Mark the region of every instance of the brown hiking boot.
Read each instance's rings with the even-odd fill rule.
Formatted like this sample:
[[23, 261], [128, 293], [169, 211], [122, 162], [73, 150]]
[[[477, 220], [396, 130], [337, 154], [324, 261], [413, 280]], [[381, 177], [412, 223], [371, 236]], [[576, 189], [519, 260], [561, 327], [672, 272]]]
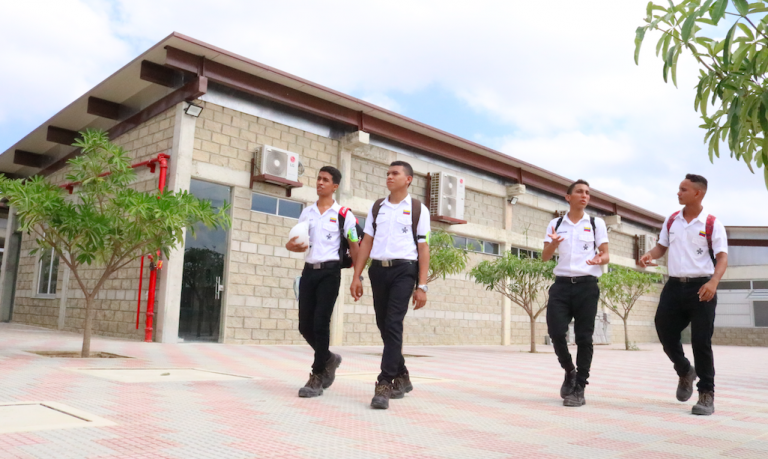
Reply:
[[322, 385], [323, 389], [326, 389], [332, 385], [335, 380], [335, 373], [337, 369], [342, 361], [342, 357], [337, 354], [331, 353], [331, 357], [327, 361], [325, 370], [321, 373], [322, 377]]
[[714, 392], [709, 391], [699, 392], [699, 399], [697, 404], [693, 406], [692, 410], [692, 414], [697, 415], [703, 415], [707, 416], [713, 414], [715, 410], [714, 405]]
[[403, 398], [405, 394], [413, 390], [413, 386], [410, 380], [409, 373], [406, 372], [401, 375], [397, 377], [393, 380], [393, 388], [391, 398], [394, 399], [399, 399]]
[[679, 376], [679, 382], [676, 394], [677, 399], [682, 402], [688, 401], [692, 395], [693, 391], [693, 381], [698, 377], [693, 366], [691, 366], [688, 373], [684, 376]]
[[392, 394], [392, 384], [385, 382], [381, 381], [376, 383], [375, 394], [371, 402], [371, 407], [377, 409], [388, 409], [389, 405], [389, 400]]
[[309, 379], [305, 385], [299, 391], [299, 397], [305, 398], [309, 398], [316, 397], [322, 395], [323, 391], [322, 382], [322, 378], [319, 374], [311, 373]]
[[569, 395], [573, 392], [576, 386], [577, 380], [577, 371], [574, 369], [565, 373], [565, 377], [563, 382], [561, 386], [560, 392], [561, 398], [565, 399]]
[[585, 405], [585, 399], [584, 395], [585, 387], [578, 384], [576, 384], [574, 390], [563, 399], [563, 405], [567, 407], [579, 407]]

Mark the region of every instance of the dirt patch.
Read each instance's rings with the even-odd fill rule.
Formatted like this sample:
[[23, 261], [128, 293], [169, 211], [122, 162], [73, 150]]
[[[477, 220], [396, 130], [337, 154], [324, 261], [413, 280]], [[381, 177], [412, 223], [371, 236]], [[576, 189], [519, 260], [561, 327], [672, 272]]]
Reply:
[[[76, 351], [25, 351], [27, 352], [45, 357], [54, 358], [82, 358], [80, 352]], [[133, 358], [126, 356], [104, 352], [91, 352], [90, 358], [104, 358], [108, 359], [117, 358]]]

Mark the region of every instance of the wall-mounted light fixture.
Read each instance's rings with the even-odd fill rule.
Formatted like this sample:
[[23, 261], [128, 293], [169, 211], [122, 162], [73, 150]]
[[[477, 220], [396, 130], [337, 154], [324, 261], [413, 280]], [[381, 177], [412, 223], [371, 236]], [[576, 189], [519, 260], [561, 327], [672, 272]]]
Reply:
[[513, 205], [514, 205], [518, 202], [519, 198], [516, 196], [514, 196], [509, 198], [509, 203]]
[[510, 204], [515, 205], [518, 201], [520, 196], [526, 193], [526, 189], [525, 185], [521, 184], [516, 184], [514, 185], [507, 186], [507, 200]]
[[184, 112], [188, 115], [195, 117], [199, 117], [199, 116], [203, 110], [203, 107], [192, 103], [188, 103], [188, 105], [184, 110]]

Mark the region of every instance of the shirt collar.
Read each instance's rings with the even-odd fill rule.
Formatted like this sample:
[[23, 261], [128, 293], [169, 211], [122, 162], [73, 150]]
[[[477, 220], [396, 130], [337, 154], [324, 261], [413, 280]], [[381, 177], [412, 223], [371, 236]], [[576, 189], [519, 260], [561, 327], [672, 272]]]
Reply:
[[[706, 208], [702, 208], [702, 210], [698, 216], [697, 215], [696, 220], [698, 220], [706, 225], [706, 221], [709, 214], [706, 212]], [[681, 209], [676, 217], [676, 219], [680, 219], [681, 220], [685, 223], [687, 223], [684, 218], [683, 211], [684, 213], [684, 209]]]
[[392, 204], [389, 200], [389, 196], [385, 199], [384, 203], [386, 204], [390, 207], [395, 208], [404, 202], [409, 206], [413, 205], [412, 204], [412, 199], [410, 194], [409, 194], [404, 198], [405, 199], [396, 205]]
[[564, 217], [564, 221], [568, 223], [573, 225], [577, 225], [581, 223], [583, 221], [589, 221], [590, 217], [586, 212], [585, 212], [582, 218], [578, 221], [574, 223], [570, 221], [569, 214], [568, 212]]
[[[317, 202], [316, 200], [310, 208], [310, 212], [313, 211], [318, 215], [322, 215], [319, 210], [318, 205], [317, 207]], [[340, 211], [341, 207], [335, 200], [330, 208], [330, 209], [337, 213]]]

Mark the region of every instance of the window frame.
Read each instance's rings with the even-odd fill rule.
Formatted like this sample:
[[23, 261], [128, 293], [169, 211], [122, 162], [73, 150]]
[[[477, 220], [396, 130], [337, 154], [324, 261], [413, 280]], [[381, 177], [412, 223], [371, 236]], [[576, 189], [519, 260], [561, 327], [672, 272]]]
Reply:
[[[268, 215], [272, 215], [284, 218], [288, 218], [298, 220], [302, 211], [303, 211], [305, 207], [305, 203], [288, 199], [278, 197], [262, 193], [254, 192], [252, 191], [250, 212], [253, 212]], [[259, 196], [276, 200], [275, 213], [267, 212], [253, 209], [253, 202], [254, 196]], [[280, 214], [281, 202], [286, 202], [299, 205], [299, 215], [295, 217]]]
[[[486, 240], [482, 240], [474, 237], [457, 235], [451, 235], [454, 242], [454, 247], [459, 248], [463, 248], [470, 252], [493, 256], [501, 256], [501, 244], [497, 242]], [[496, 247], [496, 253], [490, 252], [486, 252], [486, 243]], [[473, 250], [470, 246], [471, 243], [476, 243], [480, 246], [480, 250]], [[457, 238], [464, 241], [463, 247], [461, 244], [457, 244]], [[474, 247], [474, 244], [471, 245]]]
[[[60, 261], [60, 257], [56, 254], [54, 249], [52, 248], [45, 251], [41, 251], [36, 264], [37, 266], [37, 279], [35, 291], [35, 296], [43, 298], [55, 298], [56, 296], [58, 285], [58, 272]], [[48, 277], [46, 281], [46, 292], [40, 292], [43, 285], [43, 262], [47, 254], [50, 254]], [[53, 292], [51, 292], [51, 282], [54, 276], [54, 272], [56, 277], [56, 281], [54, 285]]]

